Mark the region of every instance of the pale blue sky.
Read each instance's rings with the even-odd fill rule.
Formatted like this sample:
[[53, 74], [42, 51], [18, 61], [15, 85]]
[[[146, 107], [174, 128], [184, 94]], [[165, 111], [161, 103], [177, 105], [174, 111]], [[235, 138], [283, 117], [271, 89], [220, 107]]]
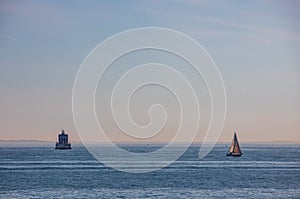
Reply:
[[174, 29], [187, 34], [196, 40], [206, 48], [218, 66], [223, 76], [228, 98], [228, 111], [226, 123], [219, 141], [226, 141], [232, 137], [232, 131], [238, 130], [240, 139], [247, 141], [300, 141], [300, 55], [300, 17], [298, 1], [213, 1], [179, 0], [169, 1], [152, 0], [144, 1], [0, 1], [0, 91], [1, 95], [0, 112], [0, 139], [32, 139], [55, 140], [57, 131], [62, 127], [66, 128], [75, 140], [77, 139], [72, 117], [71, 102], [72, 88], [76, 73], [82, 61], [92, 48], [108, 37], [121, 31], [133, 28], [149, 26], [156, 26]]

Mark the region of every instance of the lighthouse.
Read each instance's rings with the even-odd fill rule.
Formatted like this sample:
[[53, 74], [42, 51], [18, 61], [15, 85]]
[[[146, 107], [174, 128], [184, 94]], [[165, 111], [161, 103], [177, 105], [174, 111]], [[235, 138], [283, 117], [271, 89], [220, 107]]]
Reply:
[[67, 135], [63, 129], [62, 129], [60, 134], [58, 134], [58, 142], [56, 142], [55, 150], [56, 149], [71, 149], [71, 143], [69, 143], [68, 138], [68, 133]]

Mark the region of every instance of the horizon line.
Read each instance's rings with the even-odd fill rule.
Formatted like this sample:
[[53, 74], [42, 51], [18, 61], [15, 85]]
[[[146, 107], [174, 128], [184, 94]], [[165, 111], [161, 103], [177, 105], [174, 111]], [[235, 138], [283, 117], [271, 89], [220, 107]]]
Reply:
[[[275, 143], [284, 144], [289, 144], [287, 143], [294, 144], [300, 144], [300, 141], [276, 140], [272, 141], [250, 141], [240, 142], [243, 144], [272, 144], [270, 143], [277, 144]], [[32, 139], [34, 140], [26, 139], [17, 139], [1, 140], [0, 138], [0, 142], [47, 142], [56, 143], [56, 140], [46, 140]], [[116, 142], [112, 141], [112, 143], [117, 144], [168, 144], [169, 142], [162, 141], [150, 142], [149, 143], [142, 141], [138, 142], [126, 141], [120, 141]], [[89, 141], [91, 142], [86, 142], [86, 144], [106, 144], [110, 142], [101, 142]], [[231, 143], [231, 139], [230, 141], [217, 141], [216, 144], [229, 144]], [[197, 144], [203, 144], [203, 141], [196, 141], [192, 143], [192, 145]], [[80, 141], [74, 141], [70, 143], [77, 144], [83, 144], [83, 145], [85, 144]], [[177, 144], [187, 144], [187, 142], [183, 142], [174, 142]]]

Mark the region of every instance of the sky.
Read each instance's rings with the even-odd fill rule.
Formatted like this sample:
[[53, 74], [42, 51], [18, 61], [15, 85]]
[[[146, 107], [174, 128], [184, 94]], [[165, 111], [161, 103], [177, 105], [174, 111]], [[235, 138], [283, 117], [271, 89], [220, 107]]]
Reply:
[[[72, 141], [79, 141], [72, 115], [72, 91], [77, 71], [84, 59], [95, 46], [110, 36], [129, 29], [145, 27], [160, 27], [173, 29], [185, 33], [197, 41], [206, 49], [217, 65], [223, 78], [227, 96], [227, 113], [224, 127], [219, 139], [222, 142], [230, 142], [234, 131], [237, 131], [240, 142], [300, 142], [300, 24], [299, 1], [223, 1], [169, 0], [129, 1], [26, 1], [2, 0], [0, 7], [0, 140], [56, 140], [57, 133], [63, 128], [69, 133]], [[140, 124], [147, 124], [148, 118], [146, 112], [150, 105], [159, 101], [167, 107], [172, 117], [164, 130], [166, 135], [158, 136], [152, 139], [153, 142], [165, 142], [178, 126], [178, 111], [176, 102], [169, 93], [158, 88], [150, 87], [136, 94], [131, 106], [133, 118]], [[110, 119], [108, 105], [100, 100], [109, 96], [111, 86], [125, 69], [124, 64], [130, 65], [134, 60], [146, 60], [157, 59], [161, 56], [149, 51], [134, 55], [130, 58], [122, 60], [109, 71], [102, 90], [97, 89], [97, 113], [107, 132], [113, 132], [112, 139], [118, 141], [126, 141], [131, 140], [119, 132]], [[202, 141], [207, 122], [209, 107], [202, 81], [197, 88], [204, 114], [196, 141]], [[174, 67], [188, 75], [192, 75], [180, 61], [173, 61]], [[169, 56], [166, 60], [173, 59]]]

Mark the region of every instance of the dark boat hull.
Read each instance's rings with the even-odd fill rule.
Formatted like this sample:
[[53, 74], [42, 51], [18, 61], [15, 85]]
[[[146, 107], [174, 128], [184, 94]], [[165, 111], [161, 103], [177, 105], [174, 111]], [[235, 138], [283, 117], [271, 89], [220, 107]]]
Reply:
[[239, 157], [243, 154], [241, 153], [227, 153], [226, 156], [230, 156]]

